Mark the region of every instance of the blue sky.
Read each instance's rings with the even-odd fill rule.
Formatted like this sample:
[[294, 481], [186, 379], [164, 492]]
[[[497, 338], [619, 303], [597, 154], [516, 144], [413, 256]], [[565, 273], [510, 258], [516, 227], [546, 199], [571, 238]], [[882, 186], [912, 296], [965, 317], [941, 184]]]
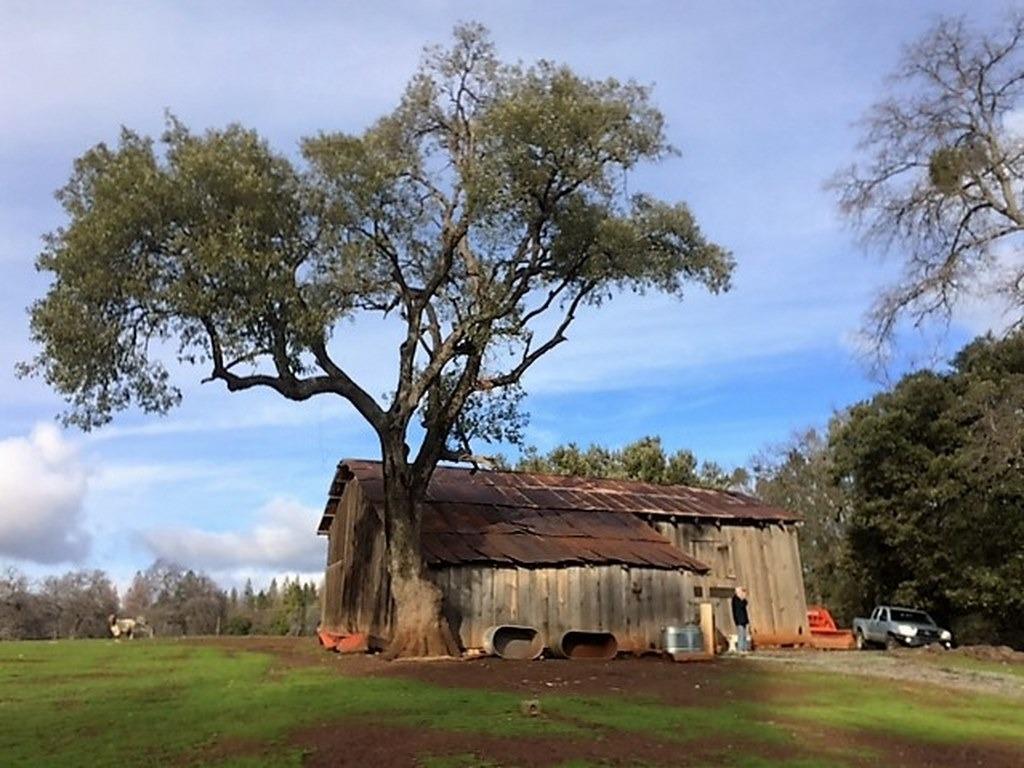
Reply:
[[[962, 13], [988, 27], [1009, 7], [999, 2], [652, 2], [186, 3], [8, 3], [0, 7], [0, 442], [0, 560], [36, 575], [70, 567], [105, 567], [121, 583], [159, 554], [208, 570], [226, 582], [287, 572], [317, 573], [324, 553], [312, 530], [338, 458], [377, 455], [371, 432], [340, 402], [285, 403], [258, 391], [233, 395], [186, 372], [184, 406], [165, 418], [128, 413], [91, 435], [62, 430], [54, 420], [62, 405], [40, 382], [15, 379], [13, 364], [32, 355], [24, 308], [47, 287], [32, 265], [43, 233], [63, 223], [52, 192], [66, 180], [73, 159], [99, 140], [114, 140], [121, 124], [159, 134], [167, 107], [196, 130], [235, 121], [257, 128], [281, 151], [294, 152], [299, 138], [323, 130], [357, 131], [394, 106], [426, 43], [446, 42], [456, 21], [477, 19], [489, 26], [502, 56], [530, 61], [542, 57], [566, 62], [582, 73], [651, 82], [680, 157], [631, 175], [630, 188], [689, 203], [708, 235], [732, 250], [738, 263], [732, 293], [714, 298], [694, 292], [681, 303], [660, 297], [623, 297], [579, 319], [564, 347], [537, 366], [526, 383], [532, 420], [527, 439], [542, 449], [567, 441], [616, 445], [646, 434], [660, 434], [670, 448], [689, 447], [700, 457], [732, 466], [877, 389], [856, 357], [855, 333], [874, 292], [891, 274], [891, 267], [855, 246], [822, 182], [853, 157], [857, 118], [876, 97], [903, 44], [921, 34], [939, 13]], [[390, 328], [360, 323], [344, 330], [345, 356], [371, 391], [384, 392], [393, 374]], [[956, 319], [947, 348], [998, 322], [993, 308], [979, 304]]]

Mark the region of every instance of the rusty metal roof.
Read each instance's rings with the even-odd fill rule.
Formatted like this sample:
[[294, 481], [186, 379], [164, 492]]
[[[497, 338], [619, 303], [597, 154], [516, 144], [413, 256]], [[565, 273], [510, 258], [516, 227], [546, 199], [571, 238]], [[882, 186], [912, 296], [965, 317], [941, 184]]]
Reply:
[[[661, 569], [683, 569], [703, 573], [709, 569], [706, 565], [682, 552], [637, 517], [615, 511], [546, 507], [533, 503], [518, 504], [510, 497], [473, 489], [466, 482], [478, 477], [467, 472], [452, 477], [450, 482], [432, 483], [422, 508], [421, 546], [428, 565], [453, 565], [479, 563], [531, 566], [550, 565], [599, 565], [616, 564]], [[336, 506], [349, 482], [356, 481], [371, 504], [383, 504], [384, 498], [381, 466], [378, 462], [346, 461], [340, 464], [332, 484], [326, 508], [318, 530], [322, 535], [328, 531]], [[444, 478], [450, 468], [440, 468], [434, 478]]]
[[[639, 519], [643, 516], [682, 517], [725, 522], [794, 522], [801, 518], [784, 510], [768, 507], [744, 494], [676, 486], [663, 486], [631, 481], [508, 472], [478, 471], [442, 466], [435, 470], [424, 501], [422, 543], [428, 563], [504, 562], [522, 564], [611, 563], [707, 571], [707, 566], [683, 553]], [[326, 534], [346, 484], [355, 479], [372, 503], [383, 503], [383, 481], [380, 461], [342, 460], [334, 477], [318, 533]]]
[[[652, 517], [681, 517], [726, 522], [783, 523], [801, 521], [801, 516], [783, 509], [769, 506], [750, 496], [738, 492], [652, 484], [629, 480], [576, 477], [517, 472], [472, 471], [467, 468], [439, 466], [433, 475], [427, 494], [427, 502], [457, 502], [542, 509], [623, 512]], [[325, 516], [333, 515], [334, 501], [340, 497], [346, 482], [357, 477], [366, 492], [383, 493], [381, 462], [347, 459], [339, 464], [329, 495]]]
[[663, 569], [683, 569], [706, 573], [707, 566], [675, 548], [670, 542], [637, 518], [606, 512], [584, 512], [568, 510], [547, 510], [458, 502], [428, 502], [424, 504], [421, 538], [424, 556], [430, 565], [448, 565], [484, 562], [512, 565], [618, 564]]

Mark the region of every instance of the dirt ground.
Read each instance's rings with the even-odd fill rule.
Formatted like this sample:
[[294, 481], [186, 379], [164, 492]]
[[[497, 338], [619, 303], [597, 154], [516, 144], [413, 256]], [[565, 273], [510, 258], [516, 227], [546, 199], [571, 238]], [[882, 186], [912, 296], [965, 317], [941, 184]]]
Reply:
[[[753, 653], [743, 659], [725, 658], [714, 662], [672, 663], [655, 657], [618, 659], [610, 662], [574, 662], [555, 660], [520, 662], [493, 659], [386, 662], [374, 655], [340, 656], [323, 650], [313, 642], [286, 638], [222, 638], [200, 640], [233, 651], [269, 652], [282, 667], [318, 666], [346, 675], [410, 678], [442, 686], [520, 693], [525, 698], [542, 698], [545, 694], [628, 695], [660, 700], [671, 705], [694, 705], [704, 702], [771, 700], [772, 690], [748, 686], [733, 691], [729, 670], [741, 669], [741, 665], [794, 665], [801, 668], [936, 684], [948, 688], [999, 693], [1024, 698], [1024, 677], [938, 666], [922, 653], [783, 651]], [[292, 735], [289, 743], [304, 750], [308, 766], [422, 766], [424, 755], [472, 755], [477, 761], [458, 765], [555, 766], [572, 760], [606, 766], [685, 766], [729, 764], [728, 754], [749, 755], [750, 743], [732, 743], [720, 737], [682, 744], [641, 733], [608, 729], [597, 739], [565, 737], [507, 738], [404, 726], [368, 720], [306, 729]], [[875, 766], [879, 755], [906, 768], [929, 768], [939, 759], [946, 768], [1022, 768], [1021, 752], [992, 745], [931, 745], [868, 733], [815, 729], [799, 724], [787, 725], [781, 712], [778, 723], [807, 745], [843, 751], [851, 765]], [[768, 744], [756, 747], [760, 758], [782, 766], [790, 756], [783, 747]], [[858, 763], [857, 752], [866, 756]]]
[[[321, 727], [298, 733], [295, 742], [312, 751], [304, 764], [316, 768], [333, 768], [337, 766], [394, 766], [398, 768], [418, 768], [423, 765], [424, 756], [471, 755], [480, 761], [469, 765], [508, 765], [526, 768], [551, 767], [571, 761], [604, 766], [649, 766], [713, 765], [740, 747], [724, 741], [702, 741], [698, 747], [654, 739], [635, 733], [617, 732], [589, 739], [559, 737], [505, 738], [362, 723], [354, 728]], [[774, 747], [761, 756], [784, 760], [786, 754]]]

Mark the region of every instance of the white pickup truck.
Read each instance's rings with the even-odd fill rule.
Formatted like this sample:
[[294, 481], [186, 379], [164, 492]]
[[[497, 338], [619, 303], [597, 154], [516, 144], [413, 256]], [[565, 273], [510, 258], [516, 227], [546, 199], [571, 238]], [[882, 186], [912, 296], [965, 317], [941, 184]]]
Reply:
[[952, 647], [953, 639], [951, 632], [938, 626], [926, 612], [915, 609], [891, 606], [877, 606], [869, 618], [854, 618], [853, 629], [858, 649], [862, 650], [873, 647], [884, 647], [890, 649], [901, 647], [918, 647], [933, 644], [939, 644], [948, 649]]

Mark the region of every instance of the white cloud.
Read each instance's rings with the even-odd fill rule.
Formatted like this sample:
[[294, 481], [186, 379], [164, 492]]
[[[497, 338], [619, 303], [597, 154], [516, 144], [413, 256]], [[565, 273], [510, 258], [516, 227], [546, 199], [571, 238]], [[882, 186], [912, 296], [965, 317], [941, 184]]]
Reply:
[[144, 543], [154, 557], [167, 559], [189, 567], [211, 570], [216, 572], [245, 570], [262, 571], [315, 572], [323, 567], [325, 540], [315, 534], [320, 511], [292, 499], [279, 497], [268, 502], [258, 513], [258, 522], [248, 530], [212, 531], [191, 527], [149, 529], [141, 534]]
[[83, 528], [82, 506], [87, 487], [86, 470], [77, 450], [54, 425], [40, 424], [35, 427], [28, 437], [17, 437], [0, 440], [0, 555], [41, 563], [51, 563], [80, 560], [89, 552], [90, 538]]

